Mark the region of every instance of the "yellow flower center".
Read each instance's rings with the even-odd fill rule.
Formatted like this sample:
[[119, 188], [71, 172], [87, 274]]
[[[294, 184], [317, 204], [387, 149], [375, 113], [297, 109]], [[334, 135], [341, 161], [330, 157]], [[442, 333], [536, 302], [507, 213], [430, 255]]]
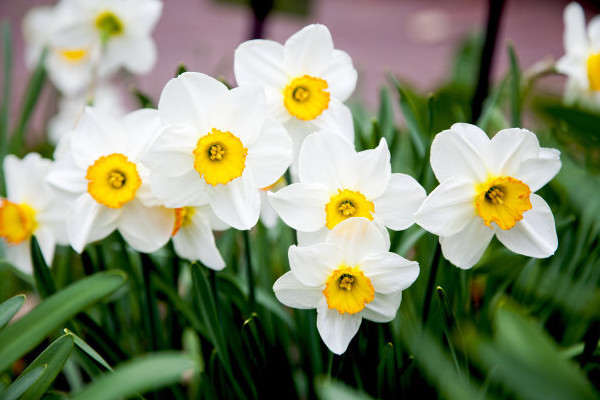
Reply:
[[363, 194], [358, 191], [353, 191], [346, 189], [342, 190], [338, 188], [338, 194], [331, 197], [329, 202], [325, 205], [326, 217], [326, 224], [327, 228], [332, 229], [339, 223], [348, 218], [353, 217], [364, 217], [373, 220], [374, 204], [366, 198]]
[[115, 14], [110, 11], [104, 11], [97, 16], [95, 20], [95, 25], [100, 33], [103, 42], [106, 42], [110, 37], [122, 34], [124, 30], [124, 26], [122, 22]]
[[530, 198], [531, 190], [526, 184], [519, 180], [509, 177], [500, 177], [498, 178], [491, 178], [477, 187], [477, 195], [475, 201], [476, 209], [478, 214], [484, 221], [486, 225], [491, 227], [491, 222], [495, 222], [501, 229], [506, 230], [510, 229], [515, 226], [516, 222], [522, 220], [524, 212], [532, 208]]
[[363, 310], [366, 304], [371, 302], [374, 298], [374, 288], [369, 278], [365, 276], [358, 266], [350, 267], [341, 264], [327, 279], [323, 293], [326, 298], [329, 309], [335, 309], [342, 314], [347, 313], [354, 314]]
[[330, 99], [330, 93], [325, 90], [329, 87], [326, 80], [305, 75], [294, 79], [284, 88], [284, 104], [289, 113], [299, 119], [304, 120], [312, 120], [319, 116], [328, 107]]
[[194, 167], [207, 183], [215, 186], [218, 184], [226, 184], [236, 178], [241, 176], [245, 168], [245, 162], [248, 150], [243, 145], [239, 138], [228, 132], [223, 132], [213, 127], [212, 131], [199, 139], [193, 153], [195, 157]]
[[139, 175], [135, 164], [127, 159], [127, 157], [119, 153], [114, 153], [107, 156], [103, 156], [96, 160], [87, 170], [86, 178], [88, 181], [88, 193], [99, 203], [111, 208], [119, 208], [134, 198], [136, 192], [141, 185], [141, 179]]
[[67, 62], [75, 64], [81, 62], [85, 58], [87, 54], [87, 50], [85, 49], [70, 49], [66, 48], [68, 49], [63, 49], [58, 51], [58, 54]]
[[181, 228], [186, 226], [190, 224], [192, 216], [195, 214], [196, 210], [192, 207], [182, 207], [174, 209], [175, 213], [175, 221], [173, 229], [171, 236], [175, 236]]
[[588, 78], [590, 86], [590, 89], [596, 91], [600, 91], [600, 53], [596, 53], [587, 58], [587, 68]]
[[4, 199], [0, 202], [0, 236], [9, 244], [16, 245], [30, 238], [37, 227], [37, 222], [35, 218], [35, 211], [28, 205], [24, 203], [20, 204], [16, 204]]

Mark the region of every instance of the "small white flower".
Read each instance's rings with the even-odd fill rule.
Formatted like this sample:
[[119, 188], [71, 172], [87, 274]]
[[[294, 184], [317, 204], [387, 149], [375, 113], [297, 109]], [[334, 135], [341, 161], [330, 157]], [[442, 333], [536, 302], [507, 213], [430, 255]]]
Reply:
[[302, 309], [317, 308], [317, 327], [323, 341], [333, 353], [340, 354], [345, 352], [351, 340], [357, 332], [363, 318], [376, 322], [388, 322], [394, 319], [401, 302], [402, 292], [415, 281], [419, 273], [418, 263], [407, 260], [400, 256], [390, 252], [381, 233], [365, 218], [353, 218], [340, 223], [328, 233], [325, 242], [305, 247], [291, 246], [288, 252], [291, 270], [279, 278], [275, 283], [273, 289], [278, 300], [287, 306]]
[[259, 220], [260, 198], [259, 189], [268, 186], [278, 179], [289, 166], [292, 156], [291, 140], [282, 125], [267, 117], [262, 91], [257, 87], [246, 87], [229, 90], [220, 82], [204, 74], [187, 72], [168, 82], [161, 95], [158, 108], [163, 128], [160, 135], [148, 151], [143, 161], [152, 172], [152, 189], [167, 207], [175, 208], [208, 204], [219, 219], [239, 230], [250, 229]]
[[584, 12], [579, 4], [572, 2], [565, 8], [563, 17], [565, 26], [563, 39], [565, 50], [565, 55], [559, 59], [556, 65], [557, 71], [566, 74], [568, 78], [565, 93], [565, 100], [569, 103], [573, 103], [579, 100], [597, 107], [600, 103], [600, 16], [592, 19], [586, 29]]
[[323, 132], [317, 132], [307, 137], [300, 153], [299, 162], [299, 183], [295, 183], [269, 195], [271, 204], [286, 224], [297, 230], [301, 244], [315, 243], [323, 239], [329, 230], [345, 219], [353, 217], [364, 217], [379, 225], [396, 230], [406, 229], [414, 223], [414, 214], [426, 197], [426, 192], [411, 176], [391, 172], [390, 154], [384, 138], [376, 149], [356, 152], [352, 145], [343, 139]]
[[32, 235], [36, 236], [46, 263], [51, 266], [56, 244], [67, 244], [66, 225], [66, 214], [65, 205], [50, 186], [45, 183], [45, 178], [52, 163], [51, 160], [41, 158], [38, 153], [30, 153], [21, 160], [12, 155], [7, 155], [4, 160], [4, 168], [7, 191], [7, 198], [0, 200], [0, 236], [3, 240], [6, 259], [24, 273], [31, 274], [33, 269], [30, 253], [30, 241]]
[[290, 37], [284, 45], [270, 40], [251, 40], [243, 43], [235, 50], [234, 67], [235, 77], [239, 86], [256, 85], [263, 86], [270, 113], [285, 126], [292, 137], [296, 157], [305, 136], [320, 129], [345, 138], [353, 144], [354, 138], [354, 130], [352, 116], [348, 108], [343, 104], [356, 88], [357, 74], [350, 57], [346, 52], [334, 48], [331, 35], [326, 25], [314, 24], [304, 28]]
[[457, 123], [448, 130], [439, 133], [433, 141], [431, 149], [431, 166], [440, 184], [429, 196], [417, 212], [417, 223], [427, 230], [440, 236], [440, 242], [444, 256], [459, 268], [471, 268], [480, 258], [494, 235], [508, 248], [514, 252], [532, 257], [543, 258], [554, 254], [558, 244], [553, 215], [547, 203], [535, 193], [558, 173], [561, 166], [559, 150], [540, 147], [536, 135], [524, 129], [514, 128], [501, 130], [490, 140], [484, 131], [473, 125]]
[[173, 245], [176, 253], [179, 257], [187, 259], [191, 261], [199, 261], [208, 267], [215, 270], [222, 270], [225, 266], [225, 262], [219, 252], [214, 239], [213, 230], [224, 230], [229, 227], [222, 223], [214, 214], [208, 205], [196, 207], [184, 207], [175, 209], [175, 223], [172, 234]]
[[174, 216], [173, 211], [159, 205], [158, 200], [153, 196], [148, 183], [149, 172], [139, 161], [141, 156], [156, 137], [159, 127], [158, 116], [156, 110], [144, 109], [133, 112], [118, 120], [87, 108], [78, 126], [70, 137], [69, 153], [57, 159], [48, 177], [48, 182], [74, 199], [69, 211], [67, 225], [70, 244], [77, 252], [81, 252], [87, 243], [104, 238], [116, 229], [133, 248], [141, 252], [152, 252], [164, 245], [169, 239], [173, 228]]

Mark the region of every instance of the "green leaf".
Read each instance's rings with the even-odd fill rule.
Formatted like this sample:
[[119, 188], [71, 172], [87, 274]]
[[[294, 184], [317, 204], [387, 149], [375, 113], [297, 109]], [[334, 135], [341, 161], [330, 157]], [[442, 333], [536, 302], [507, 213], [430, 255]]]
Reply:
[[19, 358], [41, 342], [46, 336], [72, 317], [113, 292], [125, 283], [126, 276], [122, 271], [113, 270], [96, 274], [81, 280], [65, 288], [41, 302], [38, 306], [23, 317], [0, 332], [0, 371], [3, 371]]
[[44, 65], [48, 50], [46, 47], [41, 55], [37, 65], [31, 76], [27, 86], [23, 100], [23, 103], [17, 125], [12, 135], [11, 140], [10, 149], [11, 153], [19, 155], [24, 154], [24, 136], [33, 110], [37, 104], [46, 79], [46, 71]]
[[348, 400], [368, 400], [372, 398], [365, 393], [361, 392], [340, 382], [325, 378], [318, 378], [315, 383], [315, 387], [319, 400], [337, 400], [341, 399]]
[[460, 365], [451, 332], [457, 332], [457, 336], [461, 343], [461, 347], [464, 347], [464, 342], [461, 331], [458, 327], [456, 319], [449, 299], [442, 287], [438, 286], [436, 289], [437, 292], [444, 333], [450, 351], [456, 368], [458, 373], [462, 375], [463, 372]]
[[175, 77], [177, 77], [182, 74], [186, 72], [187, 72], [187, 68], [185, 64], [184, 63], [180, 63], [177, 68], [175, 75]]
[[35, 236], [31, 236], [31, 254], [35, 281], [37, 290], [41, 298], [45, 298], [56, 292], [56, 288], [48, 267]]
[[43, 364], [31, 369], [27, 372], [23, 372], [2, 394], [2, 400], [14, 400], [21, 399], [21, 395], [31, 387], [44, 373], [48, 365]]
[[425, 155], [426, 148], [425, 147], [425, 141], [427, 136], [419, 121], [418, 114], [413, 103], [405, 90], [401, 86], [399, 82], [390, 74], [390, 78], [398, 93], [400, 98], [399, 100], [401, 109], [408, 127], [411, 138], [420, 159], [422, 159]]
[[501, 95], [510, 78], [510, 75], [506, 75], [499, 85], [492, 92], [485, 101], [483, 109], [481, 114], [477, 122], [477, 126], [479, 126], [482, 130], [487, 131], [490, 127], [495, 112], [496, 112]]
[[85, 353], [101, 365], [106, 369], [112, 371], [111, 367], [99, 353], [98, 353], [88, 344], [80, 337], [72, 332], [68, 329], [64, 329], [64, 332], [73, 336], [75, 344]]
[[113, 371], [99, 378], [71, 398], [71, 400], [117, 400], [179, 382], [185, 373], [191, 370], [195, 372], [198, 367], [198, 362], [189, 355], [173, 352], [162, 352], [139, 357], [118, 366]]
[[509, 43], [508, 50], [510, 62], [510, 71], [512, 79], [511, 82], [511, 123], [512, 127], [521, 127], [521, 115], [522, 101], [523, 101], [521, 93], [521, 72], [517, 56], [513, 44]]
[[0, 304], [0, 330], [7, 324], [18, 311], [22, 306], [25, 300], [25, 295], [17, 295], [7, 300]]
[[57, 339], [40, 354], [25, 370], [22, 374], [26, 374], [37, 368], [46, 365], [45, 372], [41, 376], [20, 398], [20, 400], [36, 400], [41, 398], [57, 377], [71, 353], [73, 348], [74, 339], [72, 335], [66, 334]]

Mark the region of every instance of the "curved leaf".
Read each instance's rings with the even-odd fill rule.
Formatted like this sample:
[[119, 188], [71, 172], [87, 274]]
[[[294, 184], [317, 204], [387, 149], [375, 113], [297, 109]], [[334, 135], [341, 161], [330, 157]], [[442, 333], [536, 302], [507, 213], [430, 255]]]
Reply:
[[7, 300], [0, 304], [0, 330], [4, 327], [18, 311], [22, 306], [25, 300], [25, 295], [17, 295]]

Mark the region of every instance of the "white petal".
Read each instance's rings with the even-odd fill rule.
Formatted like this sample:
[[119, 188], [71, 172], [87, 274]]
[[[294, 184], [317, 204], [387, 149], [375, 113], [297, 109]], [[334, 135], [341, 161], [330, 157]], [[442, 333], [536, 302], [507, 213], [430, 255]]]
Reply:
[[363, 318], [380, 323], [386, 323], [392, 321], [396, 315], [402, 299], [402, 291], [397, 291], [388, 294], [376, 293], [374, 299], [370, 303], [366, 304], [361, 313]]
[[147, 253], [154, 252], [166, 244], [170, 238], [174, 223], [174, 214], [173, 210], [163, 207], [145, 207], [139, 200], [134, 199], [123, 206], [121, 215], [118, 222], [118, 230], [129, 245], [134, 249], [140, 252]]
[[237, 87], [226, 92], [215, 98], [209, 110], [209, 120], [212, 128], [215, 128], [225, 132], [228, 131], [241, 140], [245, 147], [251, 147], [261, 132], [267, 113], [264, 94], [260, 87], [256, 85], [248, 85], [250, 86]]
[[354, 124], [352, 114], [348, 107], [336, 98], [332, 98], [330, 101], [329, 106], [322, 114], [312, 121], [312, 123], [316, 128], [312, 131], [320, 130], [336, 135], [343, 138], [353, 145], [354, 143]]
[[288, 271], [277, 280], [274, 285], [273, 288], [275, 295], [280, 302], [289, 307], [300, 309], [312, 309], [317, 307], [319, 302], [323, 300], [322, 288], [308, 287], [304, 285], [296, 279], [291, 271]]
[[296, 183], [283, 188], [274, 193], [270, 192], [267, 194], [271, 205], [286, 224], [299, 231], [315, 231], [325, 226], [326, 218], [325, 206], [329, 199], [328, 192], [320, 183]]
[[288, 255], [291, 270], [296, 278], [303, 284], [309, 286], [319, 287], [325, 284], [327, 279], [332, 272], [340, 266], [341, 262], [341, 256], [340, 249], [335, 245], [328, 243], [318, 243], [314, 245], [305, 247], [289, 246]]
[[357, 79], [357, 72], [352, 63], [352, 59], [346, 52], [339, 50], [334, 50], [329, 65], [320, 77], [326, 80], [328, 84], [328, 90], [332, 96], [341, 101], [346, 101], [353, 92], [356, 87]]
[[485, 158], [488, 169], [494, 176], [513, 176], [518, 170], [523, 161], [539, 157], [539, 143], [535, 134], [525, 129], [517, 128], [512, 128], [499, 131], [491, 140], [487, 146]]
[[160, 114], [161, 122], [166, 125], [171, 124], [182, 124], [187, 125], [199, 133], [207, 133], [210, 129], [207, 112], [215, 98], [227, 92], [227, 87], [216, 79], [204, 74], [192, 72], [186, 72], [177, 77], [170, 80], [163, 89], [159, 102], [158, 109]]
[[464, 269], [470, 268], [477, 263], [486, 249], [494, 234], [494, 230], [486, 226], [481, 218], [477, 216], [471, 219], [464, 229], [454, 235], [446, 237], [440, 237], [440, 243], [444, 257], [458, 267]]
[[118, 52], [122, 61], [124, 67], [131, 72], [135, 74], [148, 74], [154, 67], [157, 60], [157, 52], [156, 45], [151, 37], [136, 37], [131, 40], [120, 42], [116, 41], [112, 42], [115, 47], [115, 52]]
[[126, 135], [128, 142], [131, 156], [133, 160], [139, 160], [155, 140], [160, 132], [161, 126], [158, 111], [154, 109], [150, 109], [146, 108], [135, 111], [128, 114], [121, 118], [120, 122]]
[[309, 135], [304, 141], [299, 157], [299, 169], [300, 181], [304, 183], [322, 183], [327, 189], [333, 193], [338, 189], [345, 188], [356, 190], [355, 178], [357, 174], [357, 156], [352, 144], [348, 142], [336, 135], [332, 135], [327, 132], [320, 131]]
[[382, 195], [388, 186], [391, 176], [391, 171], [390, 154], [386, 141], [383, 137], [379, 144], [375, 149], [365, 150], [358, 153], [355, 158], [357, 163], [356, 168], [357, 173], [356, 180], [356, 185], [359, 189], [361, 193], [365, 195], [368, 199], [374, 199]]
[[600, 18], [596, 14], [590, 21], [587, 28], [587, 32], [589, 40], [589, 44], [590, 48], [598, 50], [600, 47]]
[[386, 294], [406, 289], [415, 281], [419, 274], [419, 266], [417, 262], [408, 260], [394, 253], [388, 252], [384, 253], [378, 253], [369, 255], [361, 262], [360, 267], [363, 272], [370, 280], [376, 292]]
[[325, 72], [331, 61], [333, 53], [333, 43], [330, 32], [326, 26], [319, 24], [312, 24], [304, 28], [290, 37], [285, 43], [284, 48], [284, 68], [288, 75], [297, 76], [301, 76], [305, 74], [316, 77], [320, 77], [323, 72]]
[[173, 238], [173, 243], [175, 251], [180, 257], [193, 261], [198, 260], [208, 267], [215, 270], [221, 270], [225, 267], [225, 263], [216, 245], [215, 240], [208, 217], [202, 212], [202, 208], [196, 208], [196, 211], [192, 217], [189, 225], [183, 226]]
[[258, 221], [260, 210], [260, 196], [259, 191], [256, 187], [251, 173], [244, 173], [242, 177], [233, 180], [225, 185], [219, 184], [213, 188], [209, 188], [210, 192], [210, 204], [212, 209], [216, 216], [229, 225], [239, 230], [247, 230], [253, 227]]
[[354, 217], [341, 222], [334, 227], [329, 233], [326, 239], [326, 243], [334, 244], [342, 250], [342, 262], [348, 265], [360, 265], [364, 259], [373, 254], [388, 252], [389, 248], [384, 237], [380, 231], [375, 225], [365, 218]]
[[256, 185], [261, 188], [269, 186], [278, 180], [285, 172], [291, 163], [292, 157], [292, 142], [285, 128], [280, 124], [272, 120], [267, 120], [261, 130], [259, 137], [248, 151], [248, 155], [246, 159], [247, 166], [252, 170]]
[[22, 160], [11, 154], [7, 155], [4, 159], [4, 171], [6, 183], [7, 198], [15, 203], [24, 202], [29, 204], [38, 199], [42, 191], [45, 186], [44, 182], [45, 176], [52, 164], [51, 160], [43, 159], [38, 153], [28, 153]]
[[362, 319], [361, 313], [349, 314], [341, 314], [335, 309], [329, 309], [326, 302], [320, 304], [317, 310], [317, 327], [323, 341], [331, 352], [339, 355], [345, 352], [351, 340], [357, 333], [361, 323]]
[[13, 246], [5, 245], [4, 247], [6, 260], [17, 268], [17, 269], [26, 274], [31, 275], [33, 274], [33, 266], [31, 256], [31, 247], [30, 242], [31, 241], [27, 240], [18, 245]]
[[474, 183], [464, 178], [449, 178], [433, 190], [415, 214], [416, 222], [422, 227], [428, 231], [440, 236], [449, 236], [461, 231], [476, 214], [475, 203], [475, 197], [476, 193]]
[[378, 219], [382, 220], [384, 225], [394, 230], [401, 230], [406, 229], [415, 223], [415, 213], [423, 203], [427, 196], [425, 190], [415, 179], [408, 175], [397, 173], [392, 174], [386, 190], [380, 197], [374, 199], [375, 213]]
[[545, 258], [553, 255], [557, 248], [558, 243], [554, 219], [551, 209], [548, 205], [541, 197], [536, 194], [531, 194], [530, 199], [532, 204], [532, 208], [523, 214], [523, 219], [517, 223], [513, 228], [506, 230], [496, 229], [496, 234], [500, 242], [512, 251], [516, 253], [531, 257], [540, 258]]
[[241, 86], [256, 84], [262, 85], [280, 90], [284, 88], [287, 83], [288, 79], [283, 69], [283, 45], [273, 41], [267, 40], [251, 40], [243, 43], [235, 50], [234, 59], [234, 71], [237, 84]]
[[70, 155], [67, 155], [56, 160], [53, 164], [45, 180], [51, 185], [56, 188], [67, 192], [80, 194], [86, 192], [88, 181], [85, 179], [86, 171], [82, 169], [78, 166]]
[[182, 125], [171, 125], [162, 130], [142, 158], [142, 163], [154, 172], [160, 173], [162, 175], [175, 177], [188, 173], [194, 169], [194, 165], [195, 157], [193, 153], [199, 138], [198, 134], [188, 126]]
[[518, 172], [513, 176], [528, 185], [532, 192], [536, 192], [547, 183], [560, 171], [562, 164], [560, 160], [560, 151], [549, 148], [540, 148], [539, 157], [530, 159], [523, 162], [520, 166]]
[[568, 4], [563, 13], [563, 19], [565, 27], [563, 35], [564, 46], [567, 53], [580, 51], [584, 49], [588, 43], [585, 28], [585, 16], [582, 7], [577, 3], [573, 2]]
[[56, 246], [56, 242], [54, 234], [52, 230], [48, 227], [44, 226], [37, 229], [34, 233], [45, 261], [48, 266], [52, 265], [54, 255]]
[[434, 138], [431, 148], [431, 165], [436, 177], [440, 183], [451, 177], [462, 176], [474, 181], [483, 182], [486, 178], [487, 172], [483, 158], [485, 154], [485, 150], [489, 140], [486, 134], [477, 126], [464, 123], [455, 123], [451, 128], [440, 133]]
[[98, 203], [86, 192], [75, 200], [70, 208], [67, 223], [68, 234], [71, 245], [76, 252], [81, 253], [86, 244], [98, 240], [102, 239], [107, 236], [116, 229], [118, 219], [121, 209], [113, 209]]
[[324, 226], [320, 229], [315, 231], [310, 232], [302, 231], [296, 231], [296, 235], [298, 244], [298, 246], [303, 247], [310, 246], [319, 243], [324, 242], [330, 230]]
[[197, 171], [193, 170], [184, 175], [175, 177], [170, 177], [157, 173], [151, 173], [150, 183], [152, 191], [156, 196], [163, 201], [166, 207], [173, 208], [188, 206], [195, 206], [205, 204], [209, 202], [209, 195], [206, 188], [207, 185], [200, 176]]

